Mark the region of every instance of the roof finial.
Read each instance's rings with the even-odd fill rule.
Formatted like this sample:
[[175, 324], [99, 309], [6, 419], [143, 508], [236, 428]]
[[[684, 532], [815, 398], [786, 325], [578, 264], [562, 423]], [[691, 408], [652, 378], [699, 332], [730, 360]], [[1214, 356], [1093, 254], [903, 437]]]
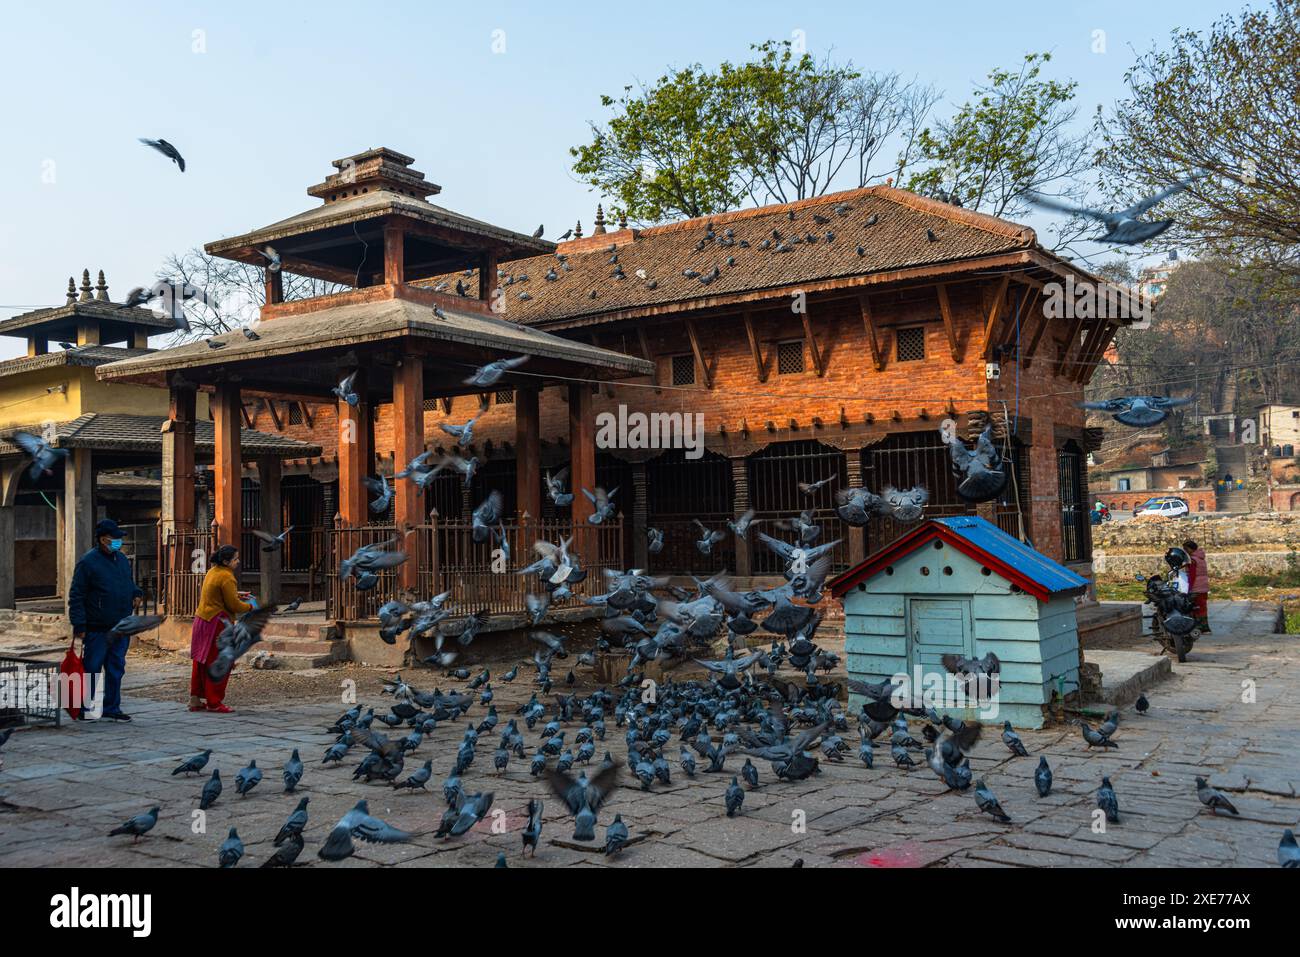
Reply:
[[578, 239], [582, 238], [583, 234], [582, 228], [580, 219], [578, 220], [575, 226], [574, 233], [574, 238]]
[[80, 289], [81, 291], [79, 301], [84, 302], [89, 302], [93, 301], [92, 288], [90, 281], [88, 269], [83, 269], [83, 275]]
[[592, 235], [598, 235], [606, 233], [605, 220], [602, 206], [598, 203], [595, 219], [595, 223]]
[[626, 230], [628, 226], [627, 216], [625, 210], [618, 210], [618, 224], [619, 230]]
[[68, 306], [75, 303], [77, 299], [77, 293], [74, 278], [70, 276], [68, 280], [68, 288], [66, 294]]
[[98, 270], [98, 276], [96, 286], [96, 300], [103, 302], [110, 302], [108, 294], [108, 288], [103, 270]]

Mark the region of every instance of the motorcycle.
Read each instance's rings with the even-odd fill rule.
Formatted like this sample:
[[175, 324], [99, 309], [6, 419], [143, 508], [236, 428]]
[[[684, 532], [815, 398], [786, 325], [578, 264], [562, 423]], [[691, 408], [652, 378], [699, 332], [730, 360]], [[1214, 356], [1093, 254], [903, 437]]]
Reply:
[[1103, 523], [1112, 521], [1113, 516], [1109, 508], [1105, 508], [1092, 510], [1091, 515], [1091, 521], [1094, 526], [1099, 525]]
[[1191, 596], [1179, 592], [1173, 581], [1174, 571], [1149, 576], [1135, 575], [1136, 580], [1145, 584], [1145, 603], [1153, 605], [1152, 630], [1152, 639], [1161, 644], [1165, 652], [1174, 655], [1180, 663], [1184, 662], [1196, 639], [1202, 633], [1196, 621]]

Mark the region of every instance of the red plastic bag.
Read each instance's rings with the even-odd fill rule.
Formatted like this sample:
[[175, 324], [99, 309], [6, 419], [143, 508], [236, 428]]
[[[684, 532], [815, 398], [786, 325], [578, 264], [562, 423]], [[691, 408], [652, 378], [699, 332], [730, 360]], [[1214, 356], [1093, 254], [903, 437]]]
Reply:
[[82, 658], [75, 652], [75, 639], [74, 637], [60, 666], [61, 685], [68, 690], [68, 700], [64, 702], [65, 708], [73, 720], [78, 720], [83, 709], [82, 705], [86, 698], [86, 678]]

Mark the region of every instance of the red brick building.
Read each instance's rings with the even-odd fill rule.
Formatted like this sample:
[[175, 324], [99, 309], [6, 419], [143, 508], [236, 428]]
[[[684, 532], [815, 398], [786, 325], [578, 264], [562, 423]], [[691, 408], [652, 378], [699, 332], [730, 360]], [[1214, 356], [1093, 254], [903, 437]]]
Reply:
[[[705, 452], [689, 459], [683, 449], [604, 448], [597, 455], [596, 482], [612, 489], [625, 520], [625, 555], [656, 570], [757, 574], [776, 570], [762, 547], [734, 553], [731, 539], [707, 558], [693, 547], [696, 517], [713, 527], [752, 506], [769, 526], [809, 505], [797, 484], [837, 475], [839, 485], [927, 485], [934, 515], [980, 512], [1057, 560], [1085, 564], [1090, 558], [1085, 457], [1091, 446], [1082, 409], [1083, 388], [1123, 319], [1048, 317], [1043, 307], [1044, 285], [1073, 276], [1076, 282], [1098, 280], [1041, 248], [1032, 229], [887, 187], [875, 187], [638, 230], [597, 221], [595, 234], [558, 244], [553, 251], [411, 282], [435, 290], [491, 300], [498, 318], [655, 362], [655, 376], [592, 384], [593, 411], [702, 414]], [[473, 451], [484, 463], [469, 490], [452, 477], [431, 487], [426, 503], [445, 517], [464, 517], [489, 487], [499, 489], [515, 509], [517, 412], [512, 389], [488, 394], [426, 401], [424, 420], [428, 448], [453, 444], [438, 424], [477, 417]], [[284, 522], [308, 526], [333, 519], [337, 424], [333, 406], [245, 396], [246, 426], [310, 440], [326, 449], [322, 459], [286, 468]], [[957, 498], [938, 427], [950, 415], [964, 427], [990, 413], [1016, 469], [1002, 500], [973, 508]], [[568, 463], [569, 388], [543, 389], [536, 416], [542, 439], [539, 473]], [[812, 501], [823, 521], [825, 539], [843, 538], [836, 560], [844, 566], [900, 533], [883, 519], [860, 531], [842, 527], [828, 487]], [[376, 470], [393, 469], [391, 406], [375, 409]], [[658, 557], [644, 554], [645, 528], [664, 529], [668, 544]], [[246, 522], [257, 522], [255, 485], [248, 483]]]

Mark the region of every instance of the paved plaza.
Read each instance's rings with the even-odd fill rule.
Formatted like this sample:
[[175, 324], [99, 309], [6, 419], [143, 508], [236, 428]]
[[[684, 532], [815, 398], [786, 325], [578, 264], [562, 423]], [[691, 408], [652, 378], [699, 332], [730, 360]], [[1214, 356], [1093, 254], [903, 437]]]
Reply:
[[[616, 813], [628, 824], [633, 843], [612, 860], [572, 838], [572, 821], [541, 779], [529, 776], [528, 762], [514, 757], [504, 774], [491, 768], [497, 734], [485, 735], [463, 783], [469, 792], [492, 791], [504, 818], [485, 820], [458, 840], [433, 837], [444, 808], [440, 784], [448, 774], [466, 722], [445, 723], [407, 759], [404, 777], [432, 757], [434, 775], [427, 791], [402, 792], [352, 781], [358, 749], [338, 767], [322, 767], [319, 759], [334, 737], [324, 730], [343, 710], [341, 685], [355, 680], [358, 700], [384, 713], [392, 699], [378, 693], [387, 672], [348, 666], [301, 673], [237, 671], [230, 688], [234, 715], [189, 714], [184, 706], [189, 661], [144, 651], [130, 657], [125, 706], [136, 718], [129, 726], [101, 722], [19, 730], [0, 751], [0, 866], [216, 866], [218, 847], [233, 824], [248, 848], [241, 866], [257, 866], [272, 853], [271, 840], [302, 795], [311, 798], [303, 867], [491, 866], [503, 850], [511, 866], [788, 866], [800, 859], [805, 866], [1275, 866], [1280, 833], [1300, 821], [1300, 762], [1295, 758], [1300, 715], [1300, 641], [1272, 632], [1273, 608], [1241, 602], [1213, 606], [1214, 635], [1200, 640], [1187, 664], [1173, 664], [1173, 677], [1147, 691], [1152, 709], [1144, 717], [1124, 708], [1114, 750], [1088, 752], [1075, 726], [1020, 732], [1032, 757], [1013, 758], [990, 727], [971, 758], [976, 778], [983, 776], [1014, 823], [1001, 825], [977, 811], [973, 791], [949, 792], [928, 768], [897, 769], [882, 738], [871, 771], [858, 762], [856, 723], [846, 738], [852, 748], [842, 765], [822, 761], [822, 773], [802, 782], [778, 782], [767, 763], [756, 761], [761, 779], [734, 819], [724, 814], [724, 792], [745, 756], [729, 756], [725, 773], [685, 776], [676, 765], [677, 740], [665, 749], [673, 764], [672, 784], [643, 791], [628, 772], [600, 815], [599, 840]], [[362, 796], [375, 815], [417, 835], [409, 844], [358, 845], [354, 858], [328, 865], [315, 855], [331, 827]], [[533, 691], [531, 665], [510, 685], [494, 679], [517, 661], [489, 662], [502, 727]], [[1109, 775], [1119, 798], [1120, 821], [1098, 834], [1093, 827], [1094, 793], [1103, 775]], [[519, 854], [527, 801], [545, 800], [545, 825], [535, 861]], [[157, 827], [139, 843], [107, 836], [109, 829], [156, 804], [163, 808]], [[192, 823], [202, 785], [212, 767], [220, 768], [226, 791], [207, 815], [205, 832], [195, 834]], [[1238, 820], [1212, 814], [1195, 798], [1197, 774], [1225, 791], [1241, 812]], [[280, 768], [296, 746], [308, 767], [296, 795], [281, 794]], [[234, 775], [252, 759], [267, 773], [262, 784], [244, 799], [235, 794]], [[210, 747], [215, 752], [204, 776], [186, 778], [170, 774], [181, 759]], [[1046, 755], [1056, 777], [1052, 794], [1040, 800], [1031, 780], [1039, 755]], [[597, 743], [597, 763], [607, 748], [621, 763], [627, 754], [623, 731], [610, 720], [607, 741]], [[414, 670], [404, 676], [421, 689], [450, 688], [438, 673]], [[579, 693], [591, 692], [590, 669], [577, 666]], [[467, 717], [477, 723], [486, 711], [476, 704]], [[525, 734], [531, 756], [539, 734]], [[581, 721], [568, 725], [570, 742]]]

